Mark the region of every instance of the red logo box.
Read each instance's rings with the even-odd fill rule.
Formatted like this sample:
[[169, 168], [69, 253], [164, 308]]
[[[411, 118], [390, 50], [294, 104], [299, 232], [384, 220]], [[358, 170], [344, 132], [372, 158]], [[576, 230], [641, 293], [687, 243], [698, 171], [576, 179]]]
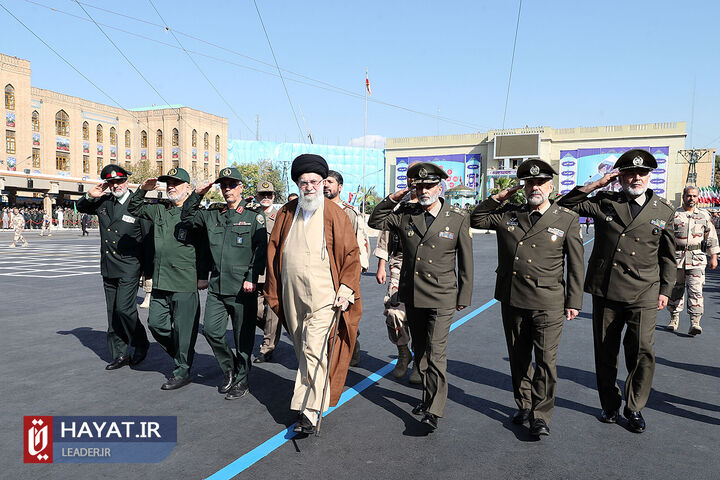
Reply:
[[24, 443], [23, 447], [24, 457], [24, 463], [53, 463], [53, 416], [24, 416], [23, 426], [24, 436]]

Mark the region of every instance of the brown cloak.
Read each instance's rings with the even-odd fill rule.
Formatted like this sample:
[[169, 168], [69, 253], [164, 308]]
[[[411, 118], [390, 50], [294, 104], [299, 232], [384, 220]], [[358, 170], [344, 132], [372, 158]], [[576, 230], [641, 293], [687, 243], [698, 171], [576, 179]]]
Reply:
[[[362, 314], [362, 307], [360, 295], [360, 284], [361, 269], [357, 239], [347, 214], [332, 201], [324, 199], [324, 229], [333, 282], [336, 291], [342, 283], [354, 291], [354, 299], [347, 311], [342, 313], [338, 327], [338, 338], [331, 361], [330, 380], [330, 406], [336, 405], [342, 393], [356, 339], [359, 322]], [[298, 202], [294, 200], [282, 206], [277, 214], [274, 227], [269, 240], [264, 295], [270, 307], [278, 316], [282, 322], [286, 325], [282, 305], [282, 293], [281, 272], [283, 247], [293, 221]], [[331, 334], [329, 346], [334, 341]]]

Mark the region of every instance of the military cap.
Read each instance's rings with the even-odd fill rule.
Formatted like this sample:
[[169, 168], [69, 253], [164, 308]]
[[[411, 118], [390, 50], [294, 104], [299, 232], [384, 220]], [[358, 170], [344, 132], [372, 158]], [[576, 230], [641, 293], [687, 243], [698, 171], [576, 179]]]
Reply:
[[324, 179], [327, 177], [329, 170], [328, 164], [322, 156], [314, 154], [302, 154], [294, 159], [291, 168], [291, 177], [294, 182], [297, 182], [300, 176], [305, 173], [317, 173]]
[[238, 169], [234, 167], [226, 167], [220, 171], [220, 176], [216, 179], [214, 183], [220, 183], [221, 180], [227, 179], [236, 180], [242, 182], [242, 178]]
[[640, 149], [633, 149], [627, 151], [621, 155], [615, 163], [614, 168], [620, 171], [630, 169], [641, 169], [652, 170], [657, 168], [657, 162], [654, 156], [646, 150]]
[[132, 173], [127, 171], [118, 165], [112, 164], [106, 166], [102, 169], [100, 174], [101, 180], [107, 181], [118, 180], [126, 180]]
[[412, 184], [431, 184], [438, 183], [448, 177], [447, 173], [439, 166], [430, 162], [415, 162], [407, 169], [407, 177], [413, 179]]
[[521, 163], [517, 170], [517, 178], [521, 180], [536, 178], [551, 178], [558, 173], [551, 165], [539, 159], [530, 159]]
[[187, 171], [181, 168], [174, 167], [168, 171], [166, 175], [162, 175], [158, 177], [158, 181], [165, 182], [172, 179], [184, 182], [190, 183], [190, 177]]
[[268, 181], [262, 181], [258, 184], [256, 192], [259, 193], [265, 192], [274, 193], [274, 187], [272, 183]]

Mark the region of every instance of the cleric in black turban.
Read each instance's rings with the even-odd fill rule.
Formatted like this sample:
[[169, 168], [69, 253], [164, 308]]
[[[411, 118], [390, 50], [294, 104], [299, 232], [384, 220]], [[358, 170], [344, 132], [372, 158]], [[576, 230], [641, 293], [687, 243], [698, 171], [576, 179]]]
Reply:
[[291, 168], [291, 178], [296, 184], [300, 176], [305, 173], [317, 173], [324, 179], [328, 176], [329, 168], [325, 159], [321, 156], [314, 154], [302, 154], [294, 159]]

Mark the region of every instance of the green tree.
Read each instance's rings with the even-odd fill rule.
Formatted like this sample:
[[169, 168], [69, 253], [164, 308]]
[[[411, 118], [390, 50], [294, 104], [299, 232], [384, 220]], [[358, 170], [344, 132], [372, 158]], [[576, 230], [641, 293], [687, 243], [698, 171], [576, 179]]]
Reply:
[[275, 189], [275, 202], [280, 203], [286, 201], [286, 186], [282, 179], [282, 169], [274, 165], [268, 160], [263, 160], [257, 163], [246, 163], [240, 164], [234, 163], [232, 166], [238, 169], [242, 178], [242, 181], [245, 186], [244, 193], [248, 195], [254, 195], [256, 191], [258, 184], [263, 181], [268, 181], [272, 183]]
[[[515, 186], [518, 182], [516, 178], [506, 177], [499, 177], [496, 182], [496, 186], [490, 190], [490, 195], [494, 195], [508, 188]], [[520, 188], [509, 200], [510, 202], [518, 204], [525, 204], [525, 198], [524, 191]]]
[[365, 201], [365, 213], [370, 214], [378, 203], [383, 199], [378, 196], [374, 185], [367, 188], [367, 193], [364, 192], [361, 186], [358, 186], [358, 190], [353, 195], [353, 204], [357, 206], [358, 210], [362, 210], [363, 196]]
[[140, 160], [133, 163], [129, 169], [132, 174], [129, 179], [132, 183], [136, 183], [141, 184], [146, 180], [157, 176], [156, 167], [148, 160]]

